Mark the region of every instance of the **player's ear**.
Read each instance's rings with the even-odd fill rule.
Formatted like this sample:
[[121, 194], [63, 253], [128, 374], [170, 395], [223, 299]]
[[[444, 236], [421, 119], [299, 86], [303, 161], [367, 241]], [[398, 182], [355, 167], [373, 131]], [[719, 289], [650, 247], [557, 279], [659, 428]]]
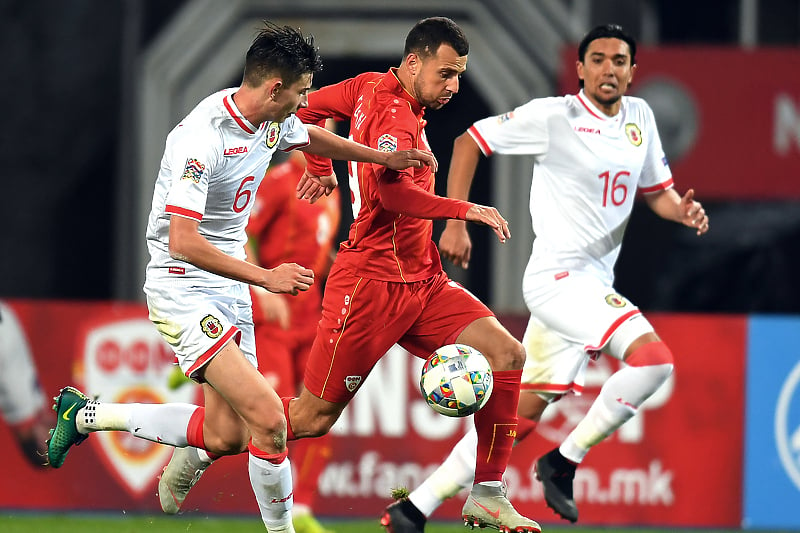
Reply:
[[583, 62], [577, 59], [576, 64], [576, 73], [579, 80], [583, 81], [584, 79], [584, 72], [583, 74], [584, 67]]
[[268, 82], [268, 93], [271, 100], [275, 100], [280, 91], [283, 87], [283, 83], [281, 79], [276, 78]]
[[414, 53], [409, 53], [405, 59], [406, 67], [411, 75], [416, 75], [418, 71], [420, 65], [420, 61], [418, 56]]

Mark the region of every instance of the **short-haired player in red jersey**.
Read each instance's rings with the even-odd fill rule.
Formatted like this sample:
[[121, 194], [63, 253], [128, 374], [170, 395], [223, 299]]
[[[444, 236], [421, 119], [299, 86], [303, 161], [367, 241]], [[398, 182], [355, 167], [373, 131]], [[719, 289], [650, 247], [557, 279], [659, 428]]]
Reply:
[[[494, 391], [488, 403], [474, 415], [478, 452], [474, 485], [461, 514], [470, 525], [487, 526], [504, 531], [539, 532], [539, 524], [519, 514], [507, 500], [502, 481], [515, 435], [522, 364], [525, 356], [523, 347], [498, 321], [488, 307], [445, 275], [432, 234], [433, 219], [463, 219], [490, 226], [502, 243], [510, 236], [507, 223], [495, 208], [437, 196], [434, 192], [435, 175], [429, 168], [393, 171], [375, 165], [358, 163], [350, 166], [350, 181], [356, 217], [350, 228], [348, 240], [342, 243], [328, 278], [323, 301], [322, 319], [308, 362], [303, 389], [298, 398], [284, 398], [288, 440], [324, 435], [329, 431], [378, 361], [395, 342], [416, 356], [425, 357], [442, 345], [461, 343], [475, 347], [488, 357], [494, 372]], [[309, 105], [297, 114], [305, 123], [320, 124], [327, 119], [349, 120], [352, 140], [379, 150], [429, 149], [425, 133], [425, 110], [442, 108], [459, 90], [459, 79], [467, 67], [468, 43], [461, 29], [449, 18], [435, 17], [419, 21], [408, 34], [401, 65], [384, 73], [368, 72], [309, 94]], [[322, 178], [332, 174], [331, 161], [308, 156], [307, 174], [297, 188], [300, 195], [313, 200], [333, 185]], [[386, 510], [381, 522], [393, 533], [423, 531], [423, 526], [395, 511], [406, 502], [401, 500]]]

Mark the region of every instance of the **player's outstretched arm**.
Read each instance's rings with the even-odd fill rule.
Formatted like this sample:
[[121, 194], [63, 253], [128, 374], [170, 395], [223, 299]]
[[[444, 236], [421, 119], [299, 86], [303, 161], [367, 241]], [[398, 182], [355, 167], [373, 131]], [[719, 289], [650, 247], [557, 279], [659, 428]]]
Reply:
[[297, 149], [320, 156], [333, 159], [364, 162], [378, 164], [394, 170], [400, 170], [411, 167], [418, 168], [429, 165], [434, 173], [438, 170], [438, 162], [433, 154], [424, 150], [413, 149], [390, 152], [383, 152], [346, 139], [317, 126], [308, 125], [310, 144]]

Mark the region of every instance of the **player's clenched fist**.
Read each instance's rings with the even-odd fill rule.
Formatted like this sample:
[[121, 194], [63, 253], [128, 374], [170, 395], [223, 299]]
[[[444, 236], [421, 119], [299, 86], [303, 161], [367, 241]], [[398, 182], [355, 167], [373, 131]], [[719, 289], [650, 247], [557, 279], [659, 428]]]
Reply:
[[295, 263], [284, 263], [268, 271], [270, 275], [268, 279], [262, 286], [268, 290], [275, 293], [286, 293], [295, 295], [300, 291], [305, 291], [309, 289], [314, 281], [314, 274], [312, 270], [301, 266]]

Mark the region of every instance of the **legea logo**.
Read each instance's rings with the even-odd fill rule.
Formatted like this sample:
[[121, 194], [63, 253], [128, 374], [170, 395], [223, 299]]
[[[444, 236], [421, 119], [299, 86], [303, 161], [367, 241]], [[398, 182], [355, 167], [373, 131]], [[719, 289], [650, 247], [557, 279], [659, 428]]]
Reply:
[[798, 388], [800, 381], [800, 361], [790, 373], [781, 390], [778, 399], [775, 416], [775, 436], [776, 444], [783, 467], [797, 488], [800, 490], [800, 392]]

